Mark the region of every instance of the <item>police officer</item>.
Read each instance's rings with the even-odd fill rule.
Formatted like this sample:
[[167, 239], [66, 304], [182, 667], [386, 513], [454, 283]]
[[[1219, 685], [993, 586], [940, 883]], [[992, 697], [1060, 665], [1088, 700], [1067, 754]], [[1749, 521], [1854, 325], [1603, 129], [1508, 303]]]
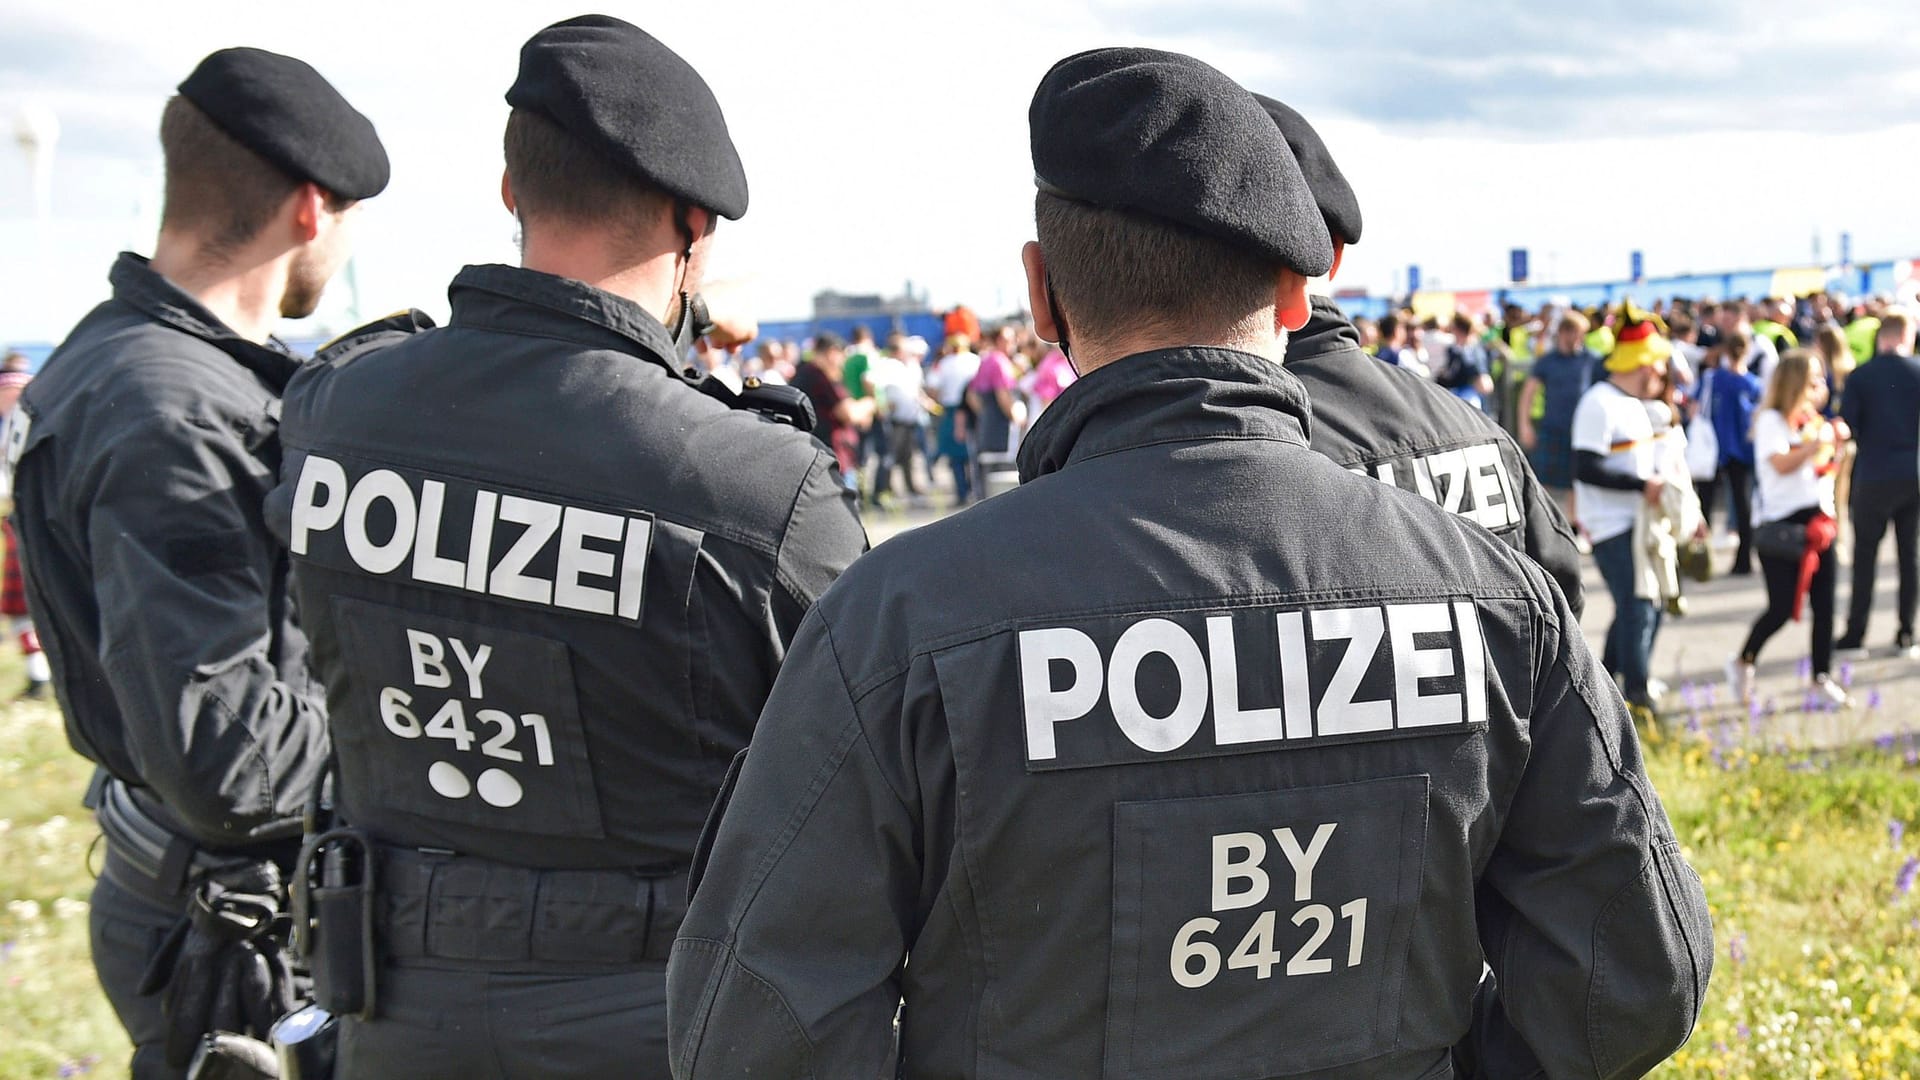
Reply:
[[[1378, 362], [1362, 350], [1357, 332], [1332, 298], [1311, 285], [1308, 324], [1289, 337], [1285, 365], [1304, 385], [1313, 408], [1311, 446], [1350, 470], [1405, 488], [1483, 526], [1539, 563], [1560, 585], [1577, 617], [1584, 605], [1580, 552], [1565, 514], [1539, 483], [1521, 448], [1491, 417], [1409, 370]], [[1292, 150], [1332, 240], [1335, 262], [1325, 281], [1335, 278], [1347, 247], [1359, 242], [1363, 221], [1356, 195], [1318, 134], [1298, 112], [1273, 98], [1255, 94]]]
[[747, 208], [747, 183], [716, 98], [688, 63], [641, 29], [611, 17], [585, 16], [549, 26], [526, 42], [508, 99], [503, 198], [523, 229], [523, 266], [468, 266], [451, 283], [451, 325], [427, 330], [415, 314], [348, 336], [289, 385], [283, 427], [287, 456], [272, 515], [293, 553], [295, 586], [334, 717], [339, 831], [315, 844], [310, 896], [320, 1002], [343, 1015], [338, 1064], [343, 1076], [664, 1076], [664, 970], [686, 897], [685, 868], [730, 760], [744, 746], [804, 611], [866, 544], [855, 505], [812, 438], [682, 365], [700, 313], [696, 294], [716, 217], [739, 218]]
[[390, 164], [371, 124], [303, 61], [240, 47], [208, 55], [180, 86], [161, 117], [166, 199], [153, 261], [122, 253], [109, 274], [114, 293], [76, 327], [25, 392], [8, 442], [28, 591], [74, 749], [102, 766], [90, 799], [108, 839], [90, 913], [94, 962], [105, 991], [135, 1045], [134, 1077], [176, 1076], [203, 1032], [219, 1027], [262, 1035], [282, 989], [250, 1000], [247, 1023], [231, 1009], [209, 1012], [224, 976], [253, 970], [253, 944], [173, 937], [152, 981], [181, 970], [163, 999], [138, 993], [143, 973], [195, 893], [206, 899], [230, 885], [269, 907], [278, 904], [279, 864], [290, 864], [299, 844], [300, 813], [328, 752], [322, 699], [306, 670], [306, 644], [288, 603], [286, 558], [263, 527], [263, 501], [279, 470], [278, 398], [300, 361], [269, 335], [280, 316], [307, 316], [348, 254], [356, 202], [381, 192]]
[[1510, 992], [1510, 1021], [1551, 1075], [1635, 1075], [1680, 1045], [1697, 1013], [1712, 959], [1706, 902], [1644, 772], [1631, 723], [1544, 572], [1480, 529], [1414, 495], [1354, 475], [1308, 448], [1306, 393], [1281, 366], [1285, 331], [1309, 320], [1305, 282], [1332, 267], [1330, 239], [1284, 139], [1248, 92], [1198, 60], [1149, 49], [1105, 49], [1064, 59], [1041, 81], [1030, 111], [1039, 240], [1023, 252], [1038, 332], [1061, 341], [1081, 374], [1022, 441], [1018, 490], [877, 548], [830, 590], [802, 627], [723, 809], [669, 968], [670, 1037], [677, 1077], [872, 1076], [892, 1067], [896, 1005], [903, 1076], [1436, 1077], [1465, 1032], [1484, 959]]

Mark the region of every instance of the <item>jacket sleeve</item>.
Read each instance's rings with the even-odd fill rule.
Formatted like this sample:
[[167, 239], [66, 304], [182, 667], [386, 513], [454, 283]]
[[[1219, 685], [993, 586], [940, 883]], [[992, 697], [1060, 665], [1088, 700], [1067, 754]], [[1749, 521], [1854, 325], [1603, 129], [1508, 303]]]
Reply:
[[288, 603], [283, 557], [266, 530], [259, 496], [272, 482], [270, 465], [256, 458], [240, 432], [189, 416], [152, 422], [125, 433], [96, 475], [86, 520], [101, 631], [101, 663], [122, 716], [130, 755], [147, 784], [201, 842], [221, 847], [292, 834], [329, 753], [322, 690], [304, 677], [291, 684], [281, 663], [304, 673], [304, 644], [280, 640]]
[[1513, 469], [1521, 478], [1524, 524], [1524, 552], [1551, 576], [1560, 587], [1576, 619], [1584, 612], [1584, 585], [1582, 577], [1582, 559], [1573, 530], [1560, 504], [1539, 482], [1537, 476], [1516, 444], [1509, 438], [1502, 441], [1502, 450], [1508, 454]]
[[1483, 949], [1497, 984], [1497, 1000], [1480, 1003], [1482, 1044], [1528, 1047], [1550, 1076], [1639, 1077], [1684, 1043], [1699, 1013], [1713, 964], [1713, 940], [1707, 905], [1699, 879], [1684, 860], [1665, 812], [1645, 774], [1633, 725], [1562, 604], [1560, 641], [1545, 657], [1531, 721], [1532, 749], [1479, 888], [1478, 908]]
[[890, 1076], [901, 971], [913, 932], [919, 881], [915, 816], [866, 738], [844, 681], [827, 626], [816, 612], [801, 628], [727, 799], [716, 807], [691, 872], [691, 902], [668, 966], [668, 1043], [673, 1075], [681, 1080], [751, 1076], [829, 1078]]
[[859, 516], [857, 496], [835, 479], [832, 458], [823, 451], [814, 451], [814, 460], [798, 491], [777, 558], [778, 587], [774, 593], [775, 617], [783, 642], [790, 640], [802, 617], [849, 565], [868, 550], [868, 538]]
[[699, 611], [696, 626], [702, 639], [700, 654], [711, 659], [701, 681], [710, 714], [741, 726], [728, 736], [743, 745], [765, 702], [801, 621], [818, 598], [868, 546], [852, 495], [832, 479], [823, 453], [798, 490], [768, 581], [767, 557], [759, 550], [736, 549], [740, 563], [725, 566], [717, 544], [703, 553], [697, 597], [715, 607]]

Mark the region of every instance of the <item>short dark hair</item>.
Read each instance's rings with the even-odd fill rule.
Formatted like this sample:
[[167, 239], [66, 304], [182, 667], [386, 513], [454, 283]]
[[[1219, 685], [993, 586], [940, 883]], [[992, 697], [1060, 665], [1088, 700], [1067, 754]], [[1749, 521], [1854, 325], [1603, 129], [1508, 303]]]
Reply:
[[873, 342], [873, 332], [864, 324], [857, 324], [852, 331], [852, 340], [856, 343], [862, 344]]
[[504, 136], [505, 162], [517, 210], [521, 220], [554, 219], [576, 224], [607, 224], [624, 236], [637, 236], [649, 230], [659, 215], [674, 207], [672, 196], [618, 165], [541, 114], [517, 107], [510, 112]]
[[[162, 229], [191, 232], [201, 239], [211, 255], [230, 254], [255, 239], [302, 183], [230, 136], [187, 99], [176, 95], [167, 102], [161, 118], [160, 137], [164, 161], [164, 193]], [[330, 197], [329, 209], [342, 209], [349, 201]]]
[[844, 342], [838, 335], [830, 331], [818, 333], [812, 343], [814, 353], [822, 353], [838, 349], [844, 348]]
[[1282, 266], [1207, 234], [1132, 212], [1095, 207], [1041, 192], [1036, 195], [1036, 229], [1054, 296], [1071, 316], [1066, 332], [1100, 339], [1147, 328], [1180, 327], [1207, 338], [1230, 334], [1254, 314], [1272, 307]]

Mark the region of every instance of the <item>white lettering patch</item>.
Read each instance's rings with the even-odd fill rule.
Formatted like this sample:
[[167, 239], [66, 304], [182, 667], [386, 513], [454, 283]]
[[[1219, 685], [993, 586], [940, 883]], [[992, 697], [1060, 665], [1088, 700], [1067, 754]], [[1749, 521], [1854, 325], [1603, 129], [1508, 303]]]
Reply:
[[1371, 467], [1354, 467], [1350, 471], [1412, 492], [1454, 514], [1475, 522], [1490, 531], [1502, 531], [1521, 524], [1518, 490], [1508, 472], [1497, 443], [1487, 442], [1410, 458], [1382, 461]]
[[491, 490], [453, 479], [437, 479], [395, 468], [370, 468], [352, 476], [345, 462], [310, 452], [295, 484], [289, 543], [294, 555], [375, 576], [401, 575], [417, 583], [633, 622], [640, 618], [653, 523], [651, 515], [565, 504], [529, 495]]
[[1083, 767], [1148, 759], [1247, 752], [1342, 739], [1408, 737], [1481, 727], [1487, 723], [1489, 670], [1478, 606], [1468, 600], [1313, 608], [1278, 612], [1255, 610], [1200, 616], [1153, 616], [1018, 631], [1017, 650], [1028, 767], [1034, 770]]

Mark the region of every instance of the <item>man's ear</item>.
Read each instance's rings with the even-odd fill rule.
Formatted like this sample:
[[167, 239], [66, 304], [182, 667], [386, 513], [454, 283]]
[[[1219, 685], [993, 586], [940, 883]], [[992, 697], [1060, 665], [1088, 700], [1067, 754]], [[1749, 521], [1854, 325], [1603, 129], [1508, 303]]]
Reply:
[[319, 234], [322, 216], [326, 213], [329, 194], [312, 182], [304, 182], [298, 186], [291, 197], [293, 214], [292, 218], [293, 238], [298, 245], [312, 242]]
[[712, 233], [717, 225], [717, 216], [705, 208], [692, 203], [685, 203], [684, 218], [688, 228], [696, 239], [705, 237]]
[[1275, 296], [1276, 322], [1277, 329], [1290, 332], [1298, 330], [1305, 326], [1310, 316], [1307, 280], [1304, 276], [1290, 269], [1281, 269]]
[[1027, 280], [1028, 308], [1031, 314], [1035, 334], [1043, 340], [1056, 344], [1061, 340], [1060, 329], [1054, 317], [1054, 311], [1049, 300], [1047, 272], [1043, 254], [1037, 241], [1028, 241], [1022, 246], [1021, 259]]
[[1333, 260], [1331, 268], [1325, 276], [1330, 282], [1336, 278], [1341, 268], [1346, 244], [1342, 241], [1336, 240], [1333, 243]]
[[513, 193], [510, 176], [504, 169], [503, 171], [500, 184], [501, 199], [504, 206], [513, 216], [518, 217], [516, 200]]

